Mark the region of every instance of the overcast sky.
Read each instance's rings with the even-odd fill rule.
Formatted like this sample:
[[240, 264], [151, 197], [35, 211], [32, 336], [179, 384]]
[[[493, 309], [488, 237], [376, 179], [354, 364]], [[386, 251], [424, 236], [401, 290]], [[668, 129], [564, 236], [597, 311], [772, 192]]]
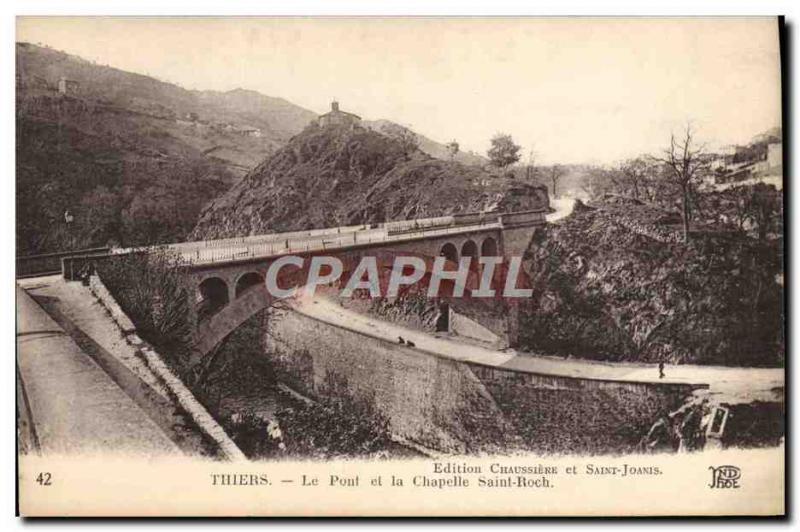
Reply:
[[777, 22], [773, 19], [597, 19], [575, 18], [543, 19], [320, 19], [106, 18], [63, 19], [18, 18], [17, 41], [37, 42], [128, 71], [144, 73], [193, 89], [227, 90], [240, 87], [283, 98], [316, 112], [325, 112], [334, 96], [343, 108], [369, 119], [386, 118], [408, 126], [438, 141], [458, 140], [463, 149], [484, 153], [494, 132], [509, 132], [527, 153], [533, 147], [539, 163], [611, 162], [641, 153], [655, 153], [665, 145], [672, 130], [678, 131], [689, 119], [710, 147], [747, 141], [753, 135], [780, 124], [780, 79]]

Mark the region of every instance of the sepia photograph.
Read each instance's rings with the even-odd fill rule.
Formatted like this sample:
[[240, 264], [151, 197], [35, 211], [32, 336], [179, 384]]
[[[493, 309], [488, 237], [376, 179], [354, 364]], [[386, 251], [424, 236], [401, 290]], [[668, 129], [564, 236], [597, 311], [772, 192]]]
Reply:
[[17, 16], [15, 23], [15, 248], [17, 514], [24, 516], [303, 516], [542, 516], [783, 516], [786, 511], [786, 310], [783, 93], [786, 25], [782, 17], [230, 17]]

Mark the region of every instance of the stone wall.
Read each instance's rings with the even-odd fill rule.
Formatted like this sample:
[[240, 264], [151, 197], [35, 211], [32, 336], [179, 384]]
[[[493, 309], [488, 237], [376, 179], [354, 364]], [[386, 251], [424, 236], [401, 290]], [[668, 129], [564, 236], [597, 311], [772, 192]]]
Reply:
[[[326, 396], [331, 379], [344, 384], [349, 395], [371, 401], [376, 409], [387, 418], [393, 434], [424, 446], [450, 452], [466, 452], [474, 447], [468, 429], [492, 430], [503, 418], [488, 393], [465, 365], [431, 355], [377, 338], [350, 331], [303, 315], [290, 310], [271, 310], [265, 335], [266, 347], [280, 373], [279, 378], [304, 394], [314, 397]], [[469, 405], [469, 412], [464, 412], [464, 405]]]
[[169, 393], [200, 429], [216, 446], [220, 457], [234, 461], [245, 461], [246, 457], [224, 430], [199, 402], [193, 394], [168, 366], [157, 352], [146, 342], [139, 337], [132, 322], [119, 305], [97, 275], [91, 275], [89, 282], [90, 289], [103, 307], [107, 310], [118, 327], [125, 341], [137, 349], [137, 353], [145, 362], [150, 370], [162, 381]]
[[458, 335], [478, 340], [499, 347], [506, 347], [507, 341], [476, 321], [452, 309], [450, 311], [450, 327], [452, 332]]
[[305, 394], [318, 398], [330, 393], [329, 382], [344, 383], [347, 395], [370, 401], [379, 413], [385, 416], [394, 435], [433, 449], [451, 453], [496, 452], [527, 449], [543, 452], [625, 452], [633, 449], [655, 420], [673, 410], [692, 391], [686, 386], [669, 386], [551, 377], [457, 362], [368, 335], [348, 330], [291, 310], [271, 310], [264, 336], [265, 349], [273, 359], [281, 380]]
[[473, 372], [487, 388], [510, 425], [514, 427], [519, 447], [539, 452], [618, 453], [633, 451], [655, 420], [680, 406], [693, 391], [689, 385], [663, 385], [555, 377], [517, 372], [488, 367], [472, 366]]

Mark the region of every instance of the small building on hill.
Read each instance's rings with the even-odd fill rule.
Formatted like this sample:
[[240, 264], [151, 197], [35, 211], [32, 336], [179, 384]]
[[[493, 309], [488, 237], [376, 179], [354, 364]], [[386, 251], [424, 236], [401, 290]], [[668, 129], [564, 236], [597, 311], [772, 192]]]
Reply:
[[61, 77], [58, 82], [58, 92], [61, 94], [73, 94], [77, 92], [79, 88], [79, 84], [77, 81], [68, 79], [64, 77]]
[[767, 164], [770, 169], [775, 168], [782, 166], [783, 159], [782, 152], [782, 143], [778, 142], [774, 142], [769, 144], [768, 143], [767, 160]]
[[338, 101], [333, 101], [331, 104], [331, 111], [318, 117], [318, 124], [323, 127], [330, 125], [355, 125], [360, 123], [361, 119], [358, 115], [340, 110]]
[[242, 136], [257, 137], [261, 137], [262, 133], [260, 129], [255, 127], [249, 126], [243, 126], [236, 129], [236, 133]]

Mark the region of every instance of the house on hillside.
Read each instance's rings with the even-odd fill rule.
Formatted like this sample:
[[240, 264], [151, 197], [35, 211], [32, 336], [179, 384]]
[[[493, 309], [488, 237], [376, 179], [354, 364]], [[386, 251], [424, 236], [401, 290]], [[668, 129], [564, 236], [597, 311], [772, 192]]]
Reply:
[[242, 136], [255, 137], [261, 137], [262, 133], [260, 129], [255, 127], [249, 126], [244, 126], [236, 129], [236, 133]]
[[737, 146], [733, 158], [728, 154], [721, 156], [711, 165], [714, 175], [715, 184], [723, 184], [743, 181], [773, 175], [780, 175], [782, 171], [782, 142], [771, 139], [742, 146]]
[[767, 164], [769, 169], [773, 169], [782, 166], [783, 159], [782, 152], [782, 142], [775, 142], [768, 144], [767, 159]]
[[317, 121], [320, 126], [324, 127], [330, 125], [357, 125], [361, 120], [360, 116], [347, 112], [339, 110], [339, 104], [336, 100], [331, 103], [331, 111], [320, 116]]
[[79, 88], [79, 84], [77, 81], [68, 79], [64, 77], [61, 77], [58, 82], [58, 92], [65, 95], [68, 94], [73, 94], [77, 92]]

